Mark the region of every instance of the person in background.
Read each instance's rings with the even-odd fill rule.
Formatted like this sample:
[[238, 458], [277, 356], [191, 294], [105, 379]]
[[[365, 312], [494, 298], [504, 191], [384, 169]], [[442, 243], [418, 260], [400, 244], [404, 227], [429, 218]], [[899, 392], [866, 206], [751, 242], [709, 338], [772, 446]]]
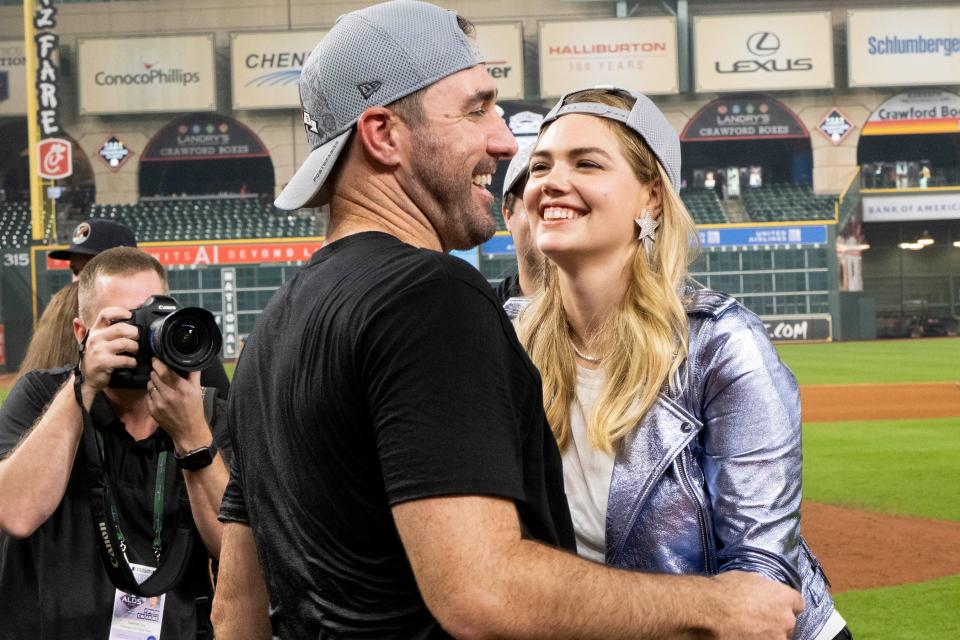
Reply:
[[[224, 456], [230, 450], [225, 411], [211, 411], [208, 420], [198, 371], [185, 378], [154, 357], [149, 382], [142, 388], [112, 385], [114, 371], [137, 366], [138, 328], [124, 320], [149, 297], [167, 293], [166, 273], [158, 261], [138, 249], [118, 247], [100, 253], [80, 272], [77, 318], [73, 321], [75, 342], [84, 342], [84, 354], [76, 370], [70, 366], [26, 372], [0, 407], [0, 638], [7, 640], [38, 640], [133, 637], [128, 613], [136, 608], [138, 637], [190, 640], [209, 630], [210, 558], [219, 556], [222, 527], [216, 517], [228, 477]], [[172, 587], [155, 604], [117, 590], [99, 546], [109, 524], [118, 543], [111, 545], [113, 562], [128, 562], [138, 575], [150, 574], [164, 561], [176, 563], [179, 552], [184, 563]], [[108, 486], [112, 517], [95, 526], [95, 495], [88, 487], [93, 459], [81, 439], [88, 428], [97, 435], [93, 454], [101, 463], [100, 486]]]
[[68, 365], [75, 365], [78, 359], [78, 345], [73, 332], [73, 320], [78, 316], [78, 284], [74, 280], [54, 294], [40, 318], [31, 338], [27, 351], [17, 373], [17, 381], [27, 372], [39, 369], [48, 369]]
[[[67, 249], [51, 251], [48, 257], [58, 260], [68, 260], [74, 283], [78, 280], [80, 272], [93, 257], [106, 250], [116, 247], [138, 247], [133, 229], [120, 222], [102, 218], [90, 218], [77, 225], [72, 235], [71, 243]], [[228, 394], [230, 383], [222, 362], [218, 360], [201, 372], [201, 386], [216, 388], [218, 397], [225, 400]], [[68, 326], [72, 324], [72, 319]]]
[[71, 237], [71, 243], [67, 249], [56, 250], [49, 253], [49, 257], [56, 260], [67, 260], [72, 274], [72, 280], [77, 282], [81, 270], [94, 256], [108, 249], [121, 246], [137, 248], [137, 241], [133, 230], [122, 222], [101, 218], [89, 218], [76, 226]]
[[527, 213], [522, 197], [527, 178], [527, 166], [533, 142], [523, 145], [511, 160], [505, 175], [501, 205], [501, 210], [504, 221], [513, 239], [518, 267], [517, 273], [508, 276], [499, 283], [496, 289], [497, 298], [505, 305], [509, 299], [529, 297], [538, 291], [542, 285], [544, 257], [537, 248], [531, 237]]
[[778, 357], [760, 319], [727, 294], [692, 288], [686, 274], [694, 255], [696, 228], [677, 191], [680, 180], [680, 140], [651, 99], [622, 89], [598, 88], [575, 91], [563, 97], [543, 120], [524, 195], [535, 241], [547, 258], [543, 292], [519, 315], [520, 338], [543, 376], [544, 409], [562, 452], [565, 487], [581, 556], [619, 568], [662, 574], [717, 575], [744, 570], [802, 591], [806, 604], [792, 637], [798, 640], [849, 638], [849, 634], [828, 593], [826, 577], [800, 533], [801, 468], [800, 403], [797, 381]]

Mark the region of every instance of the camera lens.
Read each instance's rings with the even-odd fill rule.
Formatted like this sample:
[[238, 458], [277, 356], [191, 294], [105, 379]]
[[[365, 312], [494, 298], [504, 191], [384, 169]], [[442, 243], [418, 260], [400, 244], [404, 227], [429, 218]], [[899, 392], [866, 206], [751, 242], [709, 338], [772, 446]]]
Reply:
[[171, 340], [178, 350], [182, 352], [192, 352], [196, 350], [201, 343], [200, 330], [191, 324], [183, 323], [175, 328], [171, 328], [172, 334]]
[[209, 311], [196, 307], [190, 307], [177, 310], [152, 324], [150, 340], [153, 351], [163, 362], [181, 371], [193, 371], [203, 369], [212, 364], [219, 354], [222, 342], [221, 334], [213, 316]]

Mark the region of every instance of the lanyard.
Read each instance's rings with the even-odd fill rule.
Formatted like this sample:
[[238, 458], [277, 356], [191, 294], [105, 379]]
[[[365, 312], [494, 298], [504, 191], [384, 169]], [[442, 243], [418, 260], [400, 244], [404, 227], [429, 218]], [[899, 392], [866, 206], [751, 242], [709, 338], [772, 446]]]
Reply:
[[[164, 496], [164, 489], [168, 451], [164, 450], [158, 453], [154, 492], [153, 513], [153, 530], [154, 534], [153, 553], [159, 566], [161, 556]], [[121, 550], [128, 565], [129, 561], [126, 552], [126, 540], [120, 524], [119, 513], [108, 474], [104, 472], [103, 477], [104, 486], [106, 490], [105, 495], [109, 504], [111, 518]], [[99, 456], [102, 464], [105, 459], [105, 450], [102, 435], [99, 431], [94, 431]]]
[[[158, 567], [152, 575], [142, 582], [137, 581], [126, 559], [126, 543], [119, 525], [119, 518], [107, 472], [104, 468], [102, 436], [94, 426], [91, 418], [83, 403], [81, 391], [82, 371], [79, 364], [75, 371], [74, 392], [80, 410], [83, 426], [80, 448], [81, 463], [85, 471], [93, 526], [103, 566], [114, 586], [127, 593], [147, 597], [163, 594], [179, 585], [186, 574], [192, 553], [194, 527], [191, 510], [183, 484], [179, 482], [177, 515], [174, 535], [163, 562], [159, 562], [163, 513], [163, 500], [168, 452], [160, 452], [157, 464], [157, 478], [154, 490], [154, 551], [158, 559]], [[81, 358], [85, 346], [81, 345]]]

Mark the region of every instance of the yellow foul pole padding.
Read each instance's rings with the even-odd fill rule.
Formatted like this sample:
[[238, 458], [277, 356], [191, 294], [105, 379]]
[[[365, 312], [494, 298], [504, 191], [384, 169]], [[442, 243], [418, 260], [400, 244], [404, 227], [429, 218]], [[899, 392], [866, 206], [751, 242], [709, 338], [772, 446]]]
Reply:
[[37, 116], [38, 106], [36, 86], [37, 74], [37, 56], [33, 18], [35, 11], [35, 0], [24, 0], [24, 46], [26, 77], [26, 88], [28, 144], [32, 239], [36, 241], [44, 239], [44, 214], [45, 206], [41, 180], [37, 172], [38, 161], [37, 148], [40, 138]]

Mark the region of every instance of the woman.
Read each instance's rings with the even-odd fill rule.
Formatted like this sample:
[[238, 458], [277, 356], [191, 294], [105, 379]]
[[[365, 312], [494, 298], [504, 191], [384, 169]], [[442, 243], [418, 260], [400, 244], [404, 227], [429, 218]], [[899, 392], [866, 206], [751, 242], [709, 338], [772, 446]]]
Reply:
[[76, 364], [78, 357], [78, 344], [73, 332], [73, 321], [78, 315], [78, 282], [71, 282], [53, 295], [41, 316], [35, 329], [26, 353], [17, 374], [17, 380], [27, 372], [38, 369], [46, 369]]
[[726, 294], [691, 288], [686, 277], [696, 238], [694, 223], [677, 195], [680, 173], [679, 137], [648, 98], [615, 89], [592, 89], [565, 96], [544, 120], [523, 195], [538, 248], [548, 257], [544, 289], [519, 318], [519, 333], [543, 377], [545, 409], [563, 453], [565, 482], [581, 555], [616, 566], [652, 572], [713, 574], [731, 570], [753, 571], [801, 590], [807, 606], [797, 622], [794, 639], [849, 638], [843, 619], [835, 612], [821, 567], [799, 534], [801, 466], [799, 393], [793, 376], [780, 361], [758, 318]]

